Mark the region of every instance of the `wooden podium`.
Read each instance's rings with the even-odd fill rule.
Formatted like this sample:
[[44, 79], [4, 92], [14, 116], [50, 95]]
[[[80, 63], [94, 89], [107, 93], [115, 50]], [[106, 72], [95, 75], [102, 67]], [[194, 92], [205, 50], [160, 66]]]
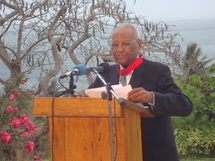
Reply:
[[[33, 115], [48, 116], [49, 120], [50, 146], [50, 150], [52, 161], [111, 161], [109, 117], [108, 106], [108, 101], [100, 98], [54, 98], [54, 102], [52, 105], [53, 98], [35, 98], [32, 113]], [[145, 109], [131, 102], [125, 100], [125, 106], [121, 107], [115, 99], [113, 99], [112, 104], [113, 142], [115, 161], [142, 161], [142, 150], [140, 117], [153, 117], [152, 113], [147, 109]]]

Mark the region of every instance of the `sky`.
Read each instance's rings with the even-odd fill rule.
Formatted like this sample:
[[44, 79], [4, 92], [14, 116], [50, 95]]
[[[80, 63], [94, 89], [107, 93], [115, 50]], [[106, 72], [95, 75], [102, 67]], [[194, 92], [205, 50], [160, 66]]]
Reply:
[[136, 4], [134, 4], [135, 0], [125, 0], [126, 3], [128, 8], [133, 10], [137, 15], [141, 15], [145, 17], [146, 19], [151, 20], [162, 20], [181, 19], [186, 19], [184, 20], [191, 19], [204, 19], [215, 18], [215, 0], [136, 0]]

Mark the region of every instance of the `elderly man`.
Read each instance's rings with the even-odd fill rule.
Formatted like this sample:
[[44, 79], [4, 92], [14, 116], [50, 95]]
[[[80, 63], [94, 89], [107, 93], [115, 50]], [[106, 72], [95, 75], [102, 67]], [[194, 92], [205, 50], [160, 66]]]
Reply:
[[[132, 86], [132, 90], [128, 94], [128, 100], [132, 102], [147, 104], [155, 115], [153, 118], [141, 118], [141, 122], [142, 136], [143, 158], [144, 161], [178, 161], [179, 159], [175, 143], [174, 134], [172, 129], [170, 116], [188, 116], [192, 111], [192, 103], [180, 90], [173, 81], [169, 67], [160, 63], [148, 60], [139, 56], [142, 46], [142, 41], [139, 36], [137, 29], [132, 24], [124, 24], [119, 26], [113, 31], [112, 35], [111, 50], [115, 60], [119, 64], [112, 65], [110, 66], [111, 70], [102, 74], [105, 80], [113, 85], [118, 83], [129, 84]], [[89, 88], [93, 88], [103, 86], [102, 82], [97, 77], [96, 80], [91, 84]]]

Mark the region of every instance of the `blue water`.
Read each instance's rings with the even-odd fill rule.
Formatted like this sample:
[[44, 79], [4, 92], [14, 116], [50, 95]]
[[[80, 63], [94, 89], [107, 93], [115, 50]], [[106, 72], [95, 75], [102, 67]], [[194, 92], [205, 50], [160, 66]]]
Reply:
[[188, 44], [192, 42], [197, 43], [199, 48], [201, 48], [202, 52], [203, 55], [207, 55], [208, 58], [215, 58], [215, 29], [208, 29], [210, 30], [204, 29], [206, 30], [185, 30], [181, 32], [182, 37], [183, 35], [184, 41], [181, 45], [185, 51], [187, 45], [185, 44]]
[[[184, 53], [186, 49], [186, 48], [189, 43], [197, 43], [198, 45], [202, 50], [203, 55], [205, 55], [209, 58], [215, 58], [215, 22], [214, 18], [213, 20], [207, 19], [209, 20], [187, 20], [169, 21], [165, 22], [172, 27], [170, 29], [174, 32], [179, 32], [182, 37], [183, 37], [183, 41], [181, 41], [181, 39], [176, 40], [181, 46], [183, 50]], [[26, 85], [23, 85], [24, 87], [34, 89], [34, 86], [36, 89], [36, 82], [39, 78], [40, 77], [39, 72], [40, 68], [36, 68], [32, 73], [31, 75], [28, 75], [29, 80]], [[76, 91], [80, 91], [86, 89], [88, 86], [86, 78], [86, 76], [81, 76], [78, 78], [78, 82], [74, 83], [78, 86], [77, 87]], [[5, 66], [0, 59], [0, 68], [1, 66], [0, 74], [0, 78], [5, 80], [9, 78], [9, 71]], [[64, 68], [67, 69], [71, 69], [75, 66], [70, 62], [65, 64]], [[63, 84], [68, 87], [69, 78], [62, 81], [66, 84]], [[10, 36], [10, 37], [7, 38], [10, 43], [14, 38]], [[2, 87], [1, 83], [0, 86], [0, 92], [2, 88]], [[56, 77], [57, 78], [60, 76]]]
[[202, 55], [206, 55], [209, 58], [215, 58], [215, 19], [208, 19], [204, 20], [184, 20], [172, 21], [166, 22], [171, 26], [172, 31], [179, 31], [179, 34], [183, 37], [183, 41], [179, 40], [178, 41], [178, 42], [181, 46], [184, 52], [186, 51], [186, 48], [189, 43], [197, 43], [198, 45], [198, 47], [200, 47], [202, 51]]

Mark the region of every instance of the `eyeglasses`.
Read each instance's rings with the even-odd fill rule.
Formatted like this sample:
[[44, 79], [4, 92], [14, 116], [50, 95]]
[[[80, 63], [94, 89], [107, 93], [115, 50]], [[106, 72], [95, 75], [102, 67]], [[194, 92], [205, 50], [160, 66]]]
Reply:
[[112, 42], [110, 44], [111, 48], [115, 49], [119, 49], [118, 48], [120, 45], [121, 44], [122, 48], [129, 48], [133, 42], [134, 44], [134, 42], [138, 40], [131, 41], [127, 40], [123, 42], [122, 43]]

